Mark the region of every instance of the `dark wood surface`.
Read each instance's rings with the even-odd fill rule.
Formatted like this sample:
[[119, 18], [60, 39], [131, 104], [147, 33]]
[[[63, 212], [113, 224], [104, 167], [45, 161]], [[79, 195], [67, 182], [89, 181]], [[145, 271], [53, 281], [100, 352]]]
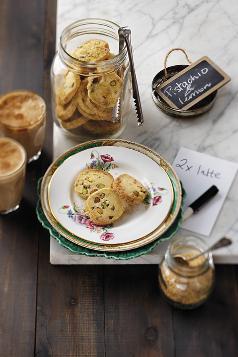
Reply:
[[56, 0], [0, 0], [0, 94], [15, 89], [24, 88], [34, 90], [46, 99], [49, 112], [47, 128], [47, 136], [42, 156], [38, 161], [28, 166], [26, 187], [22, 204], [17, 212], [5, 217], [0, 217], [0, 357], [56, 356], [68, 357], [85, 356], [134, 357], [161, 356], [205, 357], [238, 356], [238, 268], [234, 266], [217, 266], [215, 291], [207, 304], [197, 310], [186, 312], [173, 309], [164, 302], [157, 287], [157, 266], [112, 266], [58, 267], [49, 265], [49, 239], [48, 234], [37, 221], [35, 213], [37, 179], [42, 175], [52, 159], [52, 123], [50, 113], [50, 88], [49, 73], [55, 45]]

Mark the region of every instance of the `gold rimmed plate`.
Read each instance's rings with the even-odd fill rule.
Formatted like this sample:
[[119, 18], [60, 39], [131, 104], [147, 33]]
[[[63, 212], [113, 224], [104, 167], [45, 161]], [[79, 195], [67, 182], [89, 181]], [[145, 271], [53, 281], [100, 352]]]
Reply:
[[[168, 229], [175, 219], [181, 206], [181, 188], [179, 180], [170, 165], [156, 153], [142, 145], [123, 140], [97, 140], [76, 146], [59, 157], [48, 169], [43, 179], [41, 187], [41, 200], [44, 213], [53, 227], [66, 238], [79, 245], [93, 249], [109, 251], [119, 251], [133, 249], [149, 243], [156, 239]], [[73, 185], [76, 175], [86, 167], [102, 169], [108, 171], [115, 177], [123, 173], [127, 173], [135, 177], [147, 187], [148, 194], [144, 203], [139, 206], [131, 213], [126, 215], [112, 226], [100, 227], [93, 224], [83, 211], [85, 202], [73, 191]]]

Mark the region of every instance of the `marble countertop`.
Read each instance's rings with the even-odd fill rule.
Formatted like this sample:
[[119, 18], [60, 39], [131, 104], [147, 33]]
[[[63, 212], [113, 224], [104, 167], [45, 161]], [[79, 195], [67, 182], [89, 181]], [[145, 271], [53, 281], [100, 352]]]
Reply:
[[[112, 20], [121, 25], [131, 27], [135, 64], [145, 120], [143, 128], [138, 128], [134, 111], [130, 113], [128, 126], [123, 134], [123, 138], [127, 138], [148, 146], [157, 151], [168, 160], [172, 162], [181, 146], [233, 161], [238, 162], [238, 121], [237, 117], [238, 91], [238, 72], [237, 68], [238, 56], [238, 2], [234, 0], [163, 0], [159, 1], [153, 0], [113, 0], [83, 0], [75, 1], [58, 0], [58, 10], [57, 33], [58, 38], [63, 28], [75, 20], [90, 17], [100, 17]], [[205, 55], [209, 57], [231, 76], [231, 82], [219, 91], [215, 105], [210, 112], [195, 119], [178, 119], [170, 117], [164, 114], [155, 106], [151, 97], [151, 83], [155, 74], [163, 68], [164, 57], [170, 48], [181, 47], [187, 50], [189, 57], [194, 61]], [[216, 262], [223, 263], [238, 263], [238, 176], [234, 182], [211, 235], [207, 240], [211, 242], [222, 235], [229, 234], [235, 241], [231, 247], [218, 251], [215, 255]], [[55, 157], [63, 151], [76, 143], [72, 140], [66, 139], [55, 127], [54, 134]], [[55, 258], [57, 255], [58, 263], [62, 257], [72, 255], [51, 239], [51, 262], [56, 264]], [[178, 52], [174, 52], [169, 59], [169, 65], [186, 63], [183, 55]], [[158, 247], [153, 253], [154, 257], [153, 262], [158, 262]], [[66, 264], [78, 264], [72, 256]], [[93, 258], [93, 263], [98, 264], [97, 259]], [[192, 234], [186, 231], [179, 234]], [[146, 256], [143, 261], [150, 258]]]

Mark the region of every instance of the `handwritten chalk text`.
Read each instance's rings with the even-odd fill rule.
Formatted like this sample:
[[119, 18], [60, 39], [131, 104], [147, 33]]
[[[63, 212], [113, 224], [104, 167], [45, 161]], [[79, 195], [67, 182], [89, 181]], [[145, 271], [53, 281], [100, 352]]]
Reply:
[[169, 85], [164, 89], [164, 93], [170, 97], [173, 97], [173, 95], [177, 95], [177, 93], [179, 93], [185, 90], [187, 91], [188, 86], [189, 87], [191, 91], [191, 86], [193, 82], [194, 82], [204, 75], [206, 75], [208, 72], [209, 71], [207, 67], [203, 67], [196, 75], [192, 75], [192, 73], [187, 80], [182, 82], [176, 82], [174, 86]]

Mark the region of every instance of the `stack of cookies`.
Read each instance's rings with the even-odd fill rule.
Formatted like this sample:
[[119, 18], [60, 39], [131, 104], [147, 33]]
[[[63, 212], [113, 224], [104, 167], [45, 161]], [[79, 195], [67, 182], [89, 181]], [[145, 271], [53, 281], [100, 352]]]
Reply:
[[[112, 112], [120, 96], [122, 90], [123, 82], [122, 78], [123, 74], [121, 70], [111, 68], [110, 72], [100, 72], [100, 68], [94, 67], [94, 72], [89, 73], [89, 70], [81, 65], [80, 70], [76, 72], [67, 70], [60, 75], [55, 86], [55, 109], [56, 117], [61, 127], [73, 133], [77, 133], [82, 130], [93, 135], [110, 134], [119, 130], [121, 123], [112, 123]], [[108, 43], [106, 41], [94, 39], [86, 42], [72, 52], [72, 57], [83, 63], [98, 63], [112, 59], [113, 55], [110, 51]]]
[[131, 208], [136, 206], [143, 202], [147, 194], [147, 191], [141, 183], [133, 177], [127, 174], [123, 174], [119, 176], [114, 180], [113, 176], [109, 173], [102, 170], [92, 169], [85, 169], [80, 172], [74, 183], [74, 189], [80, 197], [86, 200], [85, 205], [85, 211], [93, 223], [104, 226], [109, 225], [118, 220], [125, 212], [129, 212]]

